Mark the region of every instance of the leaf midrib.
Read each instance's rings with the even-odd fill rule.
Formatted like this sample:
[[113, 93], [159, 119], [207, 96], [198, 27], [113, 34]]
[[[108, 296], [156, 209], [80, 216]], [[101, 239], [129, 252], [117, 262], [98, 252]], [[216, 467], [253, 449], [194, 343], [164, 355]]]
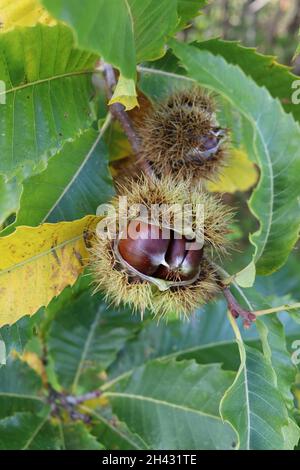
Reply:
[[83, 369], [84, 363], [88, 353], [90, 346], [101, 316], [101, 307], [97, 312], [88, 334], [86, 338], [80, 359], [75, 373], [71, 389], [74, 394], [75, 392]]
[[69, 72], [62, 74], [57, 75], [43, 79], [38, 80], [21, 85], [14, 87], [4, 91], [0, 92], [0, 96], [9, 94], [10, 93], [14, 93], [20, 90], [42, 84], [43, 83], [50, 82], [59, 79], [76, 76], [82, 75], [86, 75], [94, 73], [94, 69], [90, 69], [86, 70]]
[[106, 397], [114, 397], [125, 398], [147, 402], [175, 409], [185, 412], [192, 413], [211, 419], [217, 420], [222, 422], [221, 417], [204, 412], [193, 408], [189, 408], [185, 406], [176, 404], [174, 403], [168, 402], [151, 397], [139, 395], [119, 392], [106, 392], [101, 396]]
[[110, 124], [111, 120], [111, 115], [112, 114], [108, 113], [104, 122], [96, 138], [87, 154], [82, 162], [68, 183], [63, 190], [59, 197], [48, 211], [48, 212], [43, 218], [42, 222], [40, 223], [44, 223], [50, 216], [54, 209], [58, 206], [62, 199], [68, 191], [78, 177], [78, 176], [89, 160], [97, 146]]
[[12, 392], [1, 392], [0, 390], [0, 397], [5, 397], [23, 399], [29, 399], [38, 401], [43, 402], [44, 400], [40, 397], [33, 395], [24, 394], [20, 394]]
[[73, 243], [77, 241], [83, 237], [83, 233], [71, 239], [66, 240], [63, 242], [45, 251], [27, 259], [10, 267], [4, 269], [0, 271], [0, 277], [3, 275], [13, 271], [31, 262], [33, 262], [42, 257], [52, 253], [53, 252], [65, 246], [66, 245]]
[[[138, 450], [143, 450], [127, 436], [123, 433], [116, 427], [110, 424], [109, 420], [108, 420], [103, 416], [92, 409], [87, 407], [88, 406], [81, 405], [80, 408], [83, 411], [92, 415], [100, 421], [102, 422], [114, 432], [119, 435], [122, 439], [126, 440], [132, 447]], [[140, 435], [139, 438], [141, 439]], [[149, 448], [148, 445], [147, 448]]]
[[[270, 190], [270, 197], [269, 202], [271, 206], [271, 209], [267, 218], [266, 235], [261, 246], [258, 252], [258, 246], [255, 244], [257, 248], [257, 253], [255, 254], [255, 258], [256, 262], [260, 258], [263, 253], [270, 235], [271, 228], [273, 220], [274, 208], [274, 184], [268, 186]], [[265, 143], [265, 141], [262, 137], [261, 132], [259, 128], [253, 125], [253, 129], [257, 129], [257, 133], [260, 137], [263, 146], [265, 151], [266, 160], [269, 171], [269, 180], [273, 183], [274, 179], [273, 167], [272, 166], [270, 154]], [[257, 219], [259, 218], [251, 208]], [[260, 160], [257, 150], [256, 155], [258, 156], [258, 160]], [[260, 225], [260, 232], [262, 229], [262, 225]], [[254, 145], [255, 151], [257, 146]], [[254, 122], [255, 124], [258, 122], [254, 120]]]
[[[230, 345], [236, 344], [234, 338], [233, 340], [229, 340], [209, 343], [188, 348], [177, 351], [171, 353], [165, 354], [155, 358], [151, 358], [150, 361], [154, 359], [160, 359], [162, 360], [169, 359], [204, 349], [213, 348], [217, 346]], [[101, 387], [102, 392], [103, 391], [111, 387], [116, 383], [125, 378], [129, 376], [134, 372], [134, 367], [107, 382]]]
[[45, 417], [39, 424], [34, 431], [31, 436], [26, 443], [22, 448], [21, 450], [25, 450], [29, 447], [43, 427], [48, 419], [50, 415], [51, 414], [47, 414]]
[[248, 371], [246, 363], [246, 353], [245, 351], [244, 363], [242, 367], [243, 367], [244, 371], [244, 380], [246, 399], [247, 420], [247, 450], [250, 450], [250, 444], [251, 428], [252, 430], [251, 423], [251, 414], [249, 398], [248, 374]]

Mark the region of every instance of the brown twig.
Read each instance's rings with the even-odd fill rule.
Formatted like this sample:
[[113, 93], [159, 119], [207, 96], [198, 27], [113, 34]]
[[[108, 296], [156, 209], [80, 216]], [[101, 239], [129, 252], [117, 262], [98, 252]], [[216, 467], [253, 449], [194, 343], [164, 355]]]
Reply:
[[[120, 103], [114, 103], [110, 105], [110, 110], [113, 117], [119, 121], [131, 145], [133, 151], [138, 158], [140, 150], [140, 141], [136, 133], [133, 125], [130, 118], [126, 112], [124, 106]], [[108, 99], [111, 99], [113, 92], [116, 85], [116, 79], [115, 74], [113, 68], [110, 64], [105, 63], [103, 66], [103, 71], [105, 79]], [[137, 163], [145, 174], [153, 177], [153, 173], [150, 165], [145, 159], [137, 158]]]
[[237, 301], [233, 295], [228, 287], [223, 287], [223, 293], [225, 297], [227, 302], [228, 308], [233, 317], [236, 318], [240, 317], [244, 319], [244, 326], [245, 328], [249, 328], [254, 321], [256, 320], [256, 315], [252, 312], [243, 308]]
[[71, 419], [72, 420], [81, 420], [86, 423], [90, 423], [90, 417], [87, 415], [79, 412], [76, 407], [86, 401], [97, 398], [103, 393], [99, 390], [96, 390], [79, 396], [67, 395], [63, 393], [58, 392], [51, 387], [49, 389], [48, 401], [51, 407], [51, 415], [60, 417], [62, 410], [66, 411]]
[[90, 400], [100, 397], [102, 395], [102, 391], [100, 390], [94, 390], [96, 391], [89, 392], [85, 394], [79, 396], [75, 396], [71, 395], [67, 396], [66, 397], [67, 402], [72, 405], [75, 406], [84, 402]]

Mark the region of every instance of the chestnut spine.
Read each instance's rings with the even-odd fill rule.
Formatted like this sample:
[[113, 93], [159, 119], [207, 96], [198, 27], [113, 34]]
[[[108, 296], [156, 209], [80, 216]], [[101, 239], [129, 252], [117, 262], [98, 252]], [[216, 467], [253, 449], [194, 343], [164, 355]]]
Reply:
[[172, 94], [163, 101], [155, 104], [147, 111], [143, 119], [135, 124], [141, 143], [138, 161], [145, 161], [149, 163], [154, 174], [159, 177], [169, 174], [188, 180], [192, 180], [193, 184], [207, 180], [216, 179], [227, 162], [227, 140], [228, 130], [220, 127], [216, 119], [216, 111], [213, 99], [199, 87], [195, 86], [189, 89], [180, 90]]

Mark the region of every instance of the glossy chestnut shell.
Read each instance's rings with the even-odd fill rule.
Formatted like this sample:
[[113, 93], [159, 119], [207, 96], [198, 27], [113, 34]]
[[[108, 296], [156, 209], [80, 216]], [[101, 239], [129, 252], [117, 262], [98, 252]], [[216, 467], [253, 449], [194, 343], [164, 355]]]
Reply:
[[128, 233], [126, 238], [121, 238], [118, 242], [118, 252], [128, 265], [143, 275], [164, 280], [177, 282], [194, 280], [200, 272], [200, 267], [203, 254], [203, 247], [194, 243], [184, 237], [178, 238], [180, 235], [170, 230], [168, 239], [163, 237], [163, 231], [157, 226], [141, 221], [134, 221], [135, 225], [135, 234], [132, 238]]

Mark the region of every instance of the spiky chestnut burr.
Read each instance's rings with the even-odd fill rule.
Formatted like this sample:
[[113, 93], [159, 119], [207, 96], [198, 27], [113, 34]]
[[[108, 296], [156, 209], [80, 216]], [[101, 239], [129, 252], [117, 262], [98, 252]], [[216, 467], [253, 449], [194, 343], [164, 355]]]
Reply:
[[[134, 222], [138, 226], [140, 235], [134, 239], [130, 237], [123, 239], [118, 225], [116, 240], [95, 238], [91, 250], [91, 268], [94, 274], [97, 290], [102, 290], [110, 301], [117, 305], [122, 302], [130, 304], [135, 310], [142, 312], [147, 309], [159, 317], [171, 312], [180, 315], [189, 315], [200, 305], [207, 302], [219, 292], [218, 280], [210, 259], [213, 253], [224, 254], [229, 246], [227, 235], [229, 231], [228, 226], [232, 216], [230, 210], [212, 196], [200, 190], [192, 189], [190, 183], [182, 180], [174, 181], [174, 177], [165, 177], [160, 180], [153, 180], [143, 176], [136, 180], [119, 189], [119, 193], [127, 197], [128, 208], [140, 204], [150, 208], [153, 203], [165, 208], [150, 224], [140, 220], [133, 214], [130, 223]], [[194, 224], [197, 204], [202, 204], [204, 209], [204, 246], [192, 251], [186, 245], [186, 234], [181, 234], [183, 238], [178, 240], [172, 230], [169, 239], [160, 238], [160, 232], [165, 228], [163, 224], [164, 214], [174, 204], [190, 204]], [[118, 215], [119, 209], [119, 197], [111, 201]], [[153, 227], [159, 236], [152, 239], [151, 236]]]
[[140, 161], [147, 161], [155, 174], [159, 177], [166, 174], [180, 176], [184, 179], [191, 179], [195, 182], [200, 180], [215, 179], [222, 169], [226, 161], [226, 143], [227, 130], [220, 127], [216, 121], [215, 106], [211, 97], [198, 87], [195, 86], [189, 89], [178, 91], [170, 96], [164, 101], [156, 104], [147, 111], [143, 119], [136, 124], [141, 143], [140, 156]]

